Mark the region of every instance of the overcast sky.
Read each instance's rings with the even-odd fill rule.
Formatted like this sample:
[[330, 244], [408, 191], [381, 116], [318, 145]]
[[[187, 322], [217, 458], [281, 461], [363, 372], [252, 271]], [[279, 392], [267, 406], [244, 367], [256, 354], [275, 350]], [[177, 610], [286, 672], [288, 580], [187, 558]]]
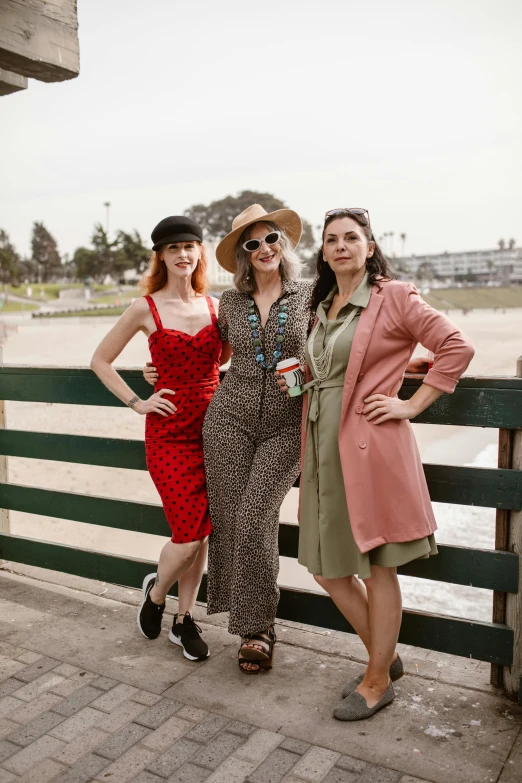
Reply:
[[21, 253], [28, 251], [32, 221], [42, 219], [67, 254], [88, 241], [95, 221], [105, 221], [104, 201], [111, 201], [111, 230], [137, 228], [148, 242], [152, 227], [165, 216], [246, 189], [270, 191], [316, 225], [327, 209], [340, 206], [368, 207], [375, 233], [407, 232], [406, 254], [485, 248], [512, 237], [522, 246], [522, 103], [520, 98], [522, 6], [521, 0], [265, 0], [256, 3], [241, 0], [79, 0], [81, 70], [78, 79], [49, 85], [30, 80], [29, 90], [0, 99], [1, 188], [0, 223]]

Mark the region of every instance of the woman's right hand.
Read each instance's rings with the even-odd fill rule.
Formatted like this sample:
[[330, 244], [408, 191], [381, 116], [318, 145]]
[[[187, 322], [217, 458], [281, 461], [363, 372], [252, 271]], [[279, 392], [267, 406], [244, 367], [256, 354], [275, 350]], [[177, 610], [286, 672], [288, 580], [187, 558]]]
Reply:
[[147, 362], [145, 367], [143, 369], [143, 374], [144, 378], [150, 385], [155, 386], [156, 382], [157, 382], [159, 377], [158, 373], [156, 369], [151, 362]]
[[411, 358], [405, 370], [406, 373], [411, 374], [426, 374], [429, 368], [430, 357], [419, 356]]
[[146, 400], [140, 400], [133, 406], [133, 410], [142, 415], [154, 412], [166, 417], [175, 414], [177, 410], [176, 406], [168, 400], [163, 398], [164, 394], [174, 395], [176, 392], [169, 389], [161, 389]]
[[276, 381], [281, 391], [285, 394], [287, 398], [289, 398], [288, 389], [285, 378], [278, 372], [277, 371], [274, 373]]

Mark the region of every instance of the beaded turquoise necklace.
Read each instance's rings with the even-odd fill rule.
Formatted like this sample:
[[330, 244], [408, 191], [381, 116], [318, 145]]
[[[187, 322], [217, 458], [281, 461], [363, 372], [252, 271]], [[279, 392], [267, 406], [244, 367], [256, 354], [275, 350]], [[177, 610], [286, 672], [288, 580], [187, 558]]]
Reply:
[[259, 365], [268, 370], [273, 369], [279, 361], [282, 355], [282, 347], [284, 339], [285, 328], [288, 317], [287, 310], [288, 299], [284, 298], [279, 301], [278, 322], [277, 334], [276, 339], [277, 347], [273, 354], [273, 360], [269, 363], [266, 361], [262, 346], [260, 321], [256, 311], [255, 299], [249, 297], [248, 304], [248, 318], [255, 354], [255, 360]]

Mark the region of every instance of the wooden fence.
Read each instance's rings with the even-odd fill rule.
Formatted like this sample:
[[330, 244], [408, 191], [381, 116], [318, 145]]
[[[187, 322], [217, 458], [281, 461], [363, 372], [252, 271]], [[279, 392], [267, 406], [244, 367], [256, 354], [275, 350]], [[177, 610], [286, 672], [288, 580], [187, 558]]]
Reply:
[[[400, 573], [419, 578], [489, 589], [494, 594], [492, 623], [411, 610], [404, 610], [400, 642], [492, 663], [492, 682], [503, 687], [507, 696], [522, 700], [522, 581], [518, 560], [522, 548], [522, 360], [518, 360], [517, 377], [464, 377], [453, 395], [444, 395], [415, 421], [423, 423], [499, 428], [499, 468], [462, 467], [424, 464], [432, 501], [497, 508], [496, 550], [489, 550], [440, 544], [438, 557], [412, 562], [398, 569]], [[140, 441], [11, 430], [6, 428], [3, 413], [4, 402], [0, 402], [0, 523], [0, 558], [138, 588], [151, 567], [149, 562], [15, 536], [9, 533], [9, 509], [150, 534], [165, 535], [165, 520], [161, 506], [7, 483], [5, 465], [7, 456], [25, 457], [121, 468], [146, 470], [144, 447]], [[89, 369], [5, 366], [0, 369], [0, 400], [9, 400], [101, 406], [122, 406]], [[278, 618], [344, 631], [353, 631], [327, 595], [282, 587]], [[296, 558], [298, 527], [281, 522], [279, 533], [280, 555]], [[124, 370], [120, 373], [139, 396], [148, 396], [150, 390], [138, 370]], [[418, 377], [407, 377], [399, 396], [409, 398], [422, 382]], [[207, 583], [203, 580], [198, 600], [205, 600]]]

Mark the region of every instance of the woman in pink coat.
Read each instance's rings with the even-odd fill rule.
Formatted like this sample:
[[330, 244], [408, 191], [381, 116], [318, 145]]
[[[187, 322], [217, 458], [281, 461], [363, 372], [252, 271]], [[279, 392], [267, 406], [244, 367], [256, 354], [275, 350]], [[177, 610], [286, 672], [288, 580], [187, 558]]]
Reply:
[[[312, 309], [318, 314], [306, 347], [307, 362], [303, 419], [299, 560], [314, 576], [359, 635], [368, 650], [369, 662], [366, 673], [347, 684], [333, 716], [343, 721], [368, 718], [395, 698], [392, 681], [403, 675], [402, 662], [395, 651], [403, 612], [396, 566], [437, 553], [433, 534], [436, 524], [418, 450], [409, 420], [417, 416], [442, 394], [452, 392], [475, 352], [470, 342], [450, 320], [423, 302], [413, 285], [391, 279], [388, 264], [374, 238], [366, 209], [340, 209], [327, 212], [317, 264], [318, 274], [312, 296]], [[407, 365], [418, 342], [434, 353], [434, 361], [422, 385], [408, 401], [397, 398]]]

